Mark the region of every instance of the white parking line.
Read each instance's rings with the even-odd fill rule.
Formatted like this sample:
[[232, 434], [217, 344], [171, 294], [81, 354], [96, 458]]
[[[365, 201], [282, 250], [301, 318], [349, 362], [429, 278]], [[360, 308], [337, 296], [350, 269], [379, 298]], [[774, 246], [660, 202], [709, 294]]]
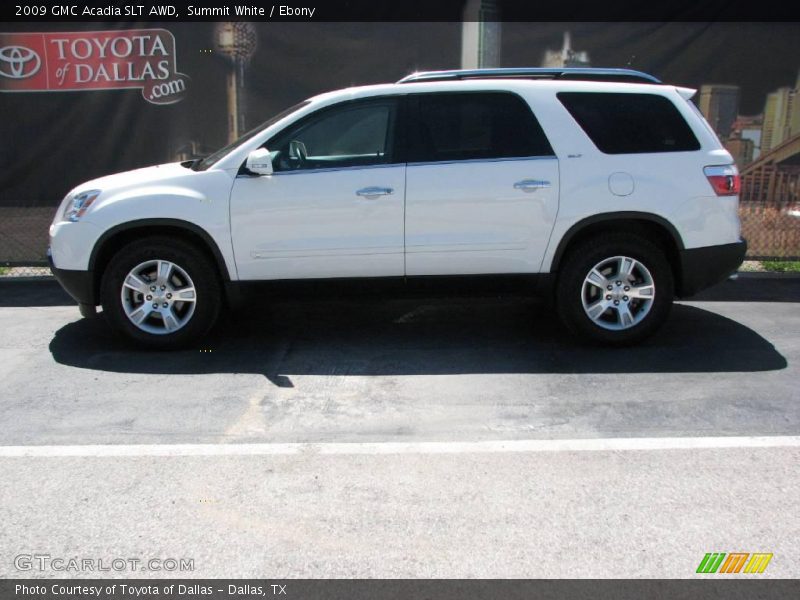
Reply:
[[761, 437], [687, 437], [530, 440], [452, 442], [302, 443], [194, 444], [156, 445], [106, 445], [0, 446], [0, 458], [17, 457], [128, 457], [151, 456], [222, 456], [311, 454], [340, 455], [440, 454], [531, 452], [632, 451], [702, 449], [800, 447], [800, 436], [765, 436]]

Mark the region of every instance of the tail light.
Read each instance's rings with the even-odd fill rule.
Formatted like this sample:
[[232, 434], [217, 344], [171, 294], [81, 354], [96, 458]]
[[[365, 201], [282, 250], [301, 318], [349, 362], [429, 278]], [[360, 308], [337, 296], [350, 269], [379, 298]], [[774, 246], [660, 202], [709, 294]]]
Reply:
[[735, 165], [725, 165], [723, 166], [708, 166], [704, 167], [704, 172], [708, 180], [715, 192], [718, 196], [731, 196], [739, 194], [741, 186], [741, 181], [739, 173]]

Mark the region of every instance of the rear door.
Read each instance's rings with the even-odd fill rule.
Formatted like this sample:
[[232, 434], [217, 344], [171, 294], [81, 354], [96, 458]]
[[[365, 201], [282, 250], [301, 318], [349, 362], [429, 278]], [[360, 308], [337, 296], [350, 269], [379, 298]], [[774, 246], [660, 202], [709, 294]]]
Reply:
[[405, 237], [407, 275], [441, 275], [538, 272], [558, 210], [559, 188], [558, 160], [527, 102], [517, 95], [509, 92], [473, 92], [414, 94], [409, 96], [409, 140], [406, 182]]

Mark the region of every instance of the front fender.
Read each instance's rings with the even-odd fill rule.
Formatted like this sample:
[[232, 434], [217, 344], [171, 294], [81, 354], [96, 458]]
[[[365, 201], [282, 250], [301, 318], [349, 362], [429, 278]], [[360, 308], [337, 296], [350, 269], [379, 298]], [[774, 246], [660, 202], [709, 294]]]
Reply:
[[200, 235], [209, 242], [230, 279], [237, 279], [230, 233], [229, 212], [229, 200], [233, 179], [226, 171], [206, 171], [191, 177], [192, 185], [184, 185], [180, 182], [160, 182], [104, 192], [97, 206], [93, 206], [84, 221], [100, 232], [91, 255], [86, 257], [86, 268], [93, 268], [92, 262], [100, 246], [116, 233], [136, 227], [166, 225], [182, 227]]

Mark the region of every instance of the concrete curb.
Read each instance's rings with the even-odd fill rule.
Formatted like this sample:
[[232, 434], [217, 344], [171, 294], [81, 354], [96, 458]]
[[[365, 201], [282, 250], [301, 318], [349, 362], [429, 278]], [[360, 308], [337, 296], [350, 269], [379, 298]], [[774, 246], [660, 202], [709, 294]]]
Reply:
[[747, 272], [738, 272], [737, 274], [739, 278], [746, 279], [800, 279], [800, 272], [782, 272], [760, 271], [749, 271]]
[[0, 276], [0, 283], [9, 282], [22, 282], [26, 283], [35, 282], [56, 282], [55, 276], [50, 275], [45, 275], [41, 276], [18, 276], [4, 277]]

